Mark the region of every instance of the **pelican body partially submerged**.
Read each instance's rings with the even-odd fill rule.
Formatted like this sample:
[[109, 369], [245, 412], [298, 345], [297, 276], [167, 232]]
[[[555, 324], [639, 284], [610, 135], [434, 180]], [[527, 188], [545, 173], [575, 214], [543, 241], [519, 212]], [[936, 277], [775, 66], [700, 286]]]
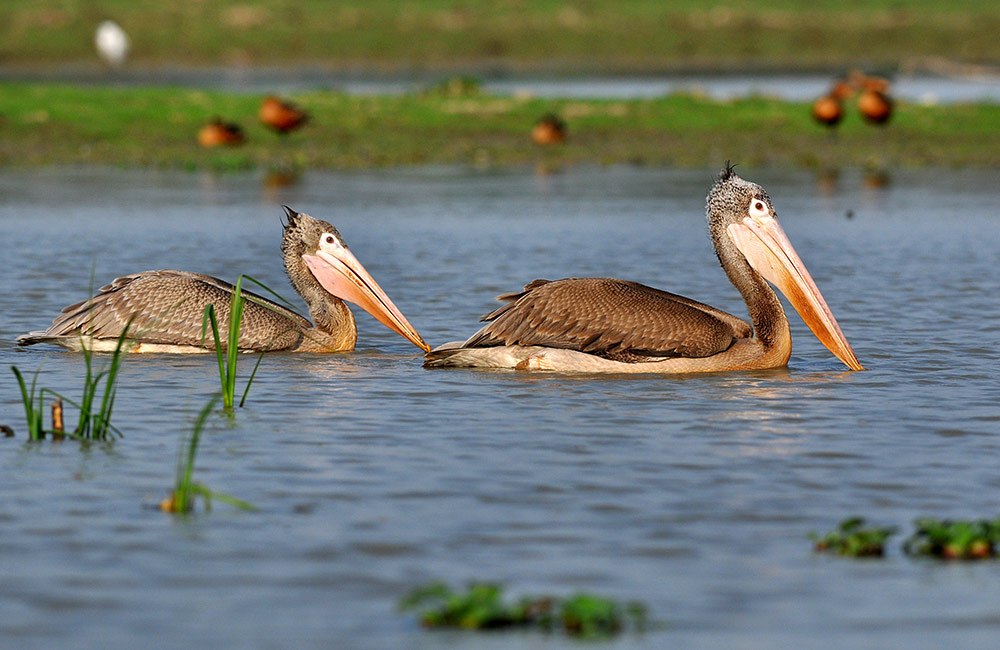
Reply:
[[728, 164], [707, 196], [707, 215], [710, 233], [720, 264], [747, 304], [751, 323], [691, 299], [632, 282], [609, 278], [571, 278], [554, 281], [536, 280], [519, 291], [497, 297], [506, 304], [480, 319], [489, 323], [464, 342], [447, 343], [426, 354], [424, 367], [476, 367], [563, 371], [672, 374], [765, 369], [786, 366], [791, 354], [790, 325], [770, 282], [782, 292], [821, 342], [851, 370], [864, 370], [809, 273], [780, 226], [772, 201], [761, 186], [741, 179]]
[[[276, 302], [244, 290], [245, 304], [238, 337], [240, 351], [279, 351], [334, 352], [354, 350], [357, 334], [354, 318], [344, 300], [353, 302], [424, 351], [431, 349], [347, 247], [338, 231], [331, 224], [287, 208], [281, 247], [289, 280], [308, 305], [312, 321]], [[205, 336], [204, 319], [206, 305], [212, 304], [219, 322], [221, 341], [227, 339], [230, 304], [234, 287], [225, 281], [207, 275], [175, 270], [156, 270], [116, 278], [93, 297], [66, 307], [46, 331], [31, 332], [17, 338], [20, 345], [51, 343], [72, 349], [113, 350], [125, 327], [128, 352], [198, 353], [215, 349], [212, 335]]]

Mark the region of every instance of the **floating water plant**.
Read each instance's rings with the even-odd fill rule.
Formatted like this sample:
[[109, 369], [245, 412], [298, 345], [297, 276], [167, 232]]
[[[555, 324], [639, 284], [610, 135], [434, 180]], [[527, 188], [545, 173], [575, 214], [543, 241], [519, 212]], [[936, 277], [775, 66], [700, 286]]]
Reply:
[[809, 537], [813, 540], [816, 551], [833, 551], [840, 555], [855, 557], [880, 557], [884, 555], [884, 548], [886, 540], [898, 531], [896, 527], [874, 527], [864, 528], [865, 520], [860, 517], [851, 517], [839, 523], [838, 528], [821, 536], [815, 533], [810, 533]]
[[[81, 346], [86, 370], [81, 400], [76, 402], [54, 391], [37, 386], [38, 370], [34, 375], [29, 389], [20, 370], [15, 366], [10, 366], [18, 382], [25, 411], [29, 440], [41, 440], [48, 433], [57, 438], [63, 435], [82, 440], [106, 440], [116, 435], [121, 437], [121, 432], [110, 423], [116, 395], [118, 375], [123, 357], [128, 331], [131, 325], [131, 319], [122, 330], [107, 366], [95, 371], [93, 363], [93, 351], [85, 345]], [[78, 424], [72, 432], [64, 431], [62, 401], [75, 406], [79, 411]], [[56, 398], [52, 406], [53, 427], [46, 430], [43, 423], [44, 399], [47, 394]], [[102, 381], [105, 389], [96, 403]]]
[[174, 513], [186, 513], [192, 511], [198, 496], [202, 497], [206, 510], [211, 511], [211, 500], [214, 498], [241, 509], [254, 510], [255, 508], [252, 504], [212, 490], [201, 484], [193, 481], [193, 470], [202, 431], [206, 420], [218, 400], [218, 396], [214, 396], [201, 410], [187, 439], [183, 440], [178, 453], [177, 472], [175, 486], [170, 496], [160, 502], [160, 508], [164, 511]]
[[904, 542], [903, 549], [908, 555], [939, 557], [949, 559], [973, 560], [990, 558], [996, 556], [996, 546], [1000, 541], [1000, 518], [991, 520], [957, 521], [928, 518], [920, 518], [915, 521], [916, 531]]
[[623, 607], [615, 601], [588, 594], [577, 594], [561, 600], [550, 596], [520, 598], [515, 602], [505, 602], [502, 586], [490, 583], [473, 583], [463, 592], [456, 592], [445, 584], [436, 582], [415, 589], [400, 601], [401, 609], [419, 609], [420, 622], [427, 628], [452, 627], [477, 630], [516, 627], [535, 627], [548, 631], [559, 627], [568, 635], [586, 638], [605, 638], [621, 632], [629, 619], [637, 630], [645, 624], [645, 607], [637, 603], [630, 603]]

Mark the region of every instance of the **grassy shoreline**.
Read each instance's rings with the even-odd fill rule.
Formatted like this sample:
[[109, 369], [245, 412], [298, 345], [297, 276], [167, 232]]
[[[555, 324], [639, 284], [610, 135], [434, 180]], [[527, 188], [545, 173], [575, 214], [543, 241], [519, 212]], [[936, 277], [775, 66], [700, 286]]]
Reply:
[[[130, 167], [195, 169], [311, 168], [346, 169], [423, 164], [466, 164], [478, 166], [605, 164], [623, 163], [701, 167], [732, 157], [752, 166], [837, 167], [1000, 166], [1000, 106], [985, 104], [926, 106], [901, 103], [888, 127], [878, 128], [864, 124], [851, 104], [835, 136], [811, 121], [808, 104], [759, 98], [723, 102], [687, 95], [635, 100], [542, 99], [439, 90], [395, 96], [354, 96], [332, 91], [303, 92], [291, 98], [311, 113], [311, 123], [283, 140], [260, 125], [256, 117], [261, 96], [173, 87], [126, 88], [39, 83], [0, 83], [0, 168], [66, 164], [97, 164]], [[198, 129], [215, 115], [242, 124], [248, 143], [233, 149], [200, 149], [195, 140]], [[559, 113], [570, 126], [566, 144], [543, 148], [531, 143], [529, 132], [535, 121], [546, 112]]]

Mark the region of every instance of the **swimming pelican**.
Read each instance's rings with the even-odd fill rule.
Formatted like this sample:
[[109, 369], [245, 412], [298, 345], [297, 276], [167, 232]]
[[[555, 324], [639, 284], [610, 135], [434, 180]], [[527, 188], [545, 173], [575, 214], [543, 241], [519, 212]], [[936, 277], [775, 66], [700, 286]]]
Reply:
[[102, 21], [95, 32], [95, 46], [100, 57], [107, 63], [113, 67], [119, 67], [123, 65], [130, 48], [130, 40], [126, 32], [114, 21], [109, 19]]
[[[354, 319], [344, 300], [356, 303], [392, 330], [426, 351], [430, 348], [346, 246], [340, 234], [331, 224], [285, 207], [286, 221], [281, 248], [289, 280], [308, 306], [313, 322], [266, 298], [244, 291], [246, 301], [239, 336], [239, 349], [246, 351], [290, 351], [323, 352], [352, 351], [357, 335]], [[215, 277], [178, 270], [146, 271], [116, 279], [91, 298], [66, 307], [45, 332], [31, 332], [18, 338], [18, 344], [52, 343], [79, 350], [82, 346], [99, 351], [113, 350], [124, 327], [133, 318], [128, 334], [130, 352], [202, 353], [214, 348], [211, 334], [203, 340], [202, 325], [205, 306], [212, 303], [219, 322], [221, 340], [225, 341], [233, 286]]]
[[751, 323], [701, 303], [636, 283], [606, 278], [573, 278], [554, 281], [536, 280], [520, 291], [497, 297], [506, 304], [481, 318], [489, 323], [463, 343], [453, 341], [426, 354], [424, 367], [480, 367], [542, 370], [629, 373], [687, 373], [775, 368], [786, 365], [792, 351], [788, 320], [769, 281], [782, 291], [822, 343], [852, 370], [863, 369], [805, 267], [777, 221], [773, 203], [761, 186], [739, 178], [728, 163], [707, 197], [707, 211], [710, 233], [721, 265], [746, 302]]

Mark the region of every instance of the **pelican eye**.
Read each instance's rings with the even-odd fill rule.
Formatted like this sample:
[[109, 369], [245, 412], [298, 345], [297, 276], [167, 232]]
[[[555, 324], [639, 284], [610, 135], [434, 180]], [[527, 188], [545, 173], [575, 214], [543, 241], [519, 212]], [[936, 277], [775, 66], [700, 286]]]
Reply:
[[769, 216], [769, 210], [766, 204], [762, 200], [754, 198], [750, 200], [749, 209], [750, 215], [754, 217], [762, 217]]
[[324, 237], [325, 243], [330, 244], [334, 243], [334, 238], [332, 235], [328, 234]]

